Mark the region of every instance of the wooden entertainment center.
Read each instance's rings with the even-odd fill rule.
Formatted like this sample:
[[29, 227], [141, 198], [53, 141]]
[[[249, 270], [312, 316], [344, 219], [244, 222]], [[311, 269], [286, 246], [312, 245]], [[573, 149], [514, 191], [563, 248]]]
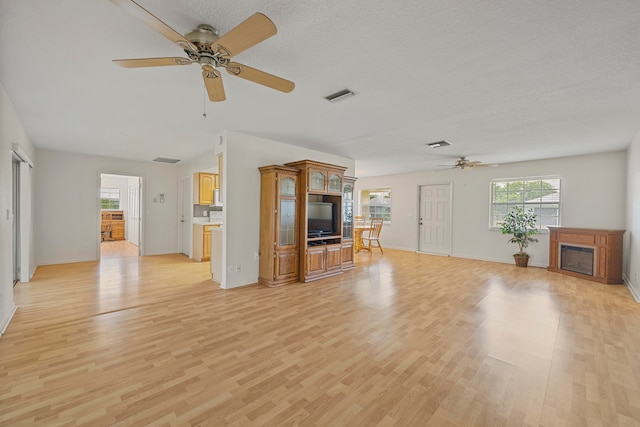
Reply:
[[[549, 263], [547, 270], [606, 284], [618, 284], [623, 283], [622, 272], [622, 259], [623, 237], [625, 230], [610, 230], [577, 228], [549, 226], [550, 234]], [[563, 264], [563, 250], [569, 251], [573, 249], [578, 254], [585, 253], [587, 258], [591, 257], [591, 265], [586, 268], [590, 271], [575, 271], [581, 269], [568, 269]]]
[[298, 281], [307, 282], [342, 273], [345, 269], [354, 268], [353, 221], [353, 200], [355, 177], [344, 177], [346, 167], [308, 160], [303, 160], [282, 165], [272, 165], [259, 168], [261, 175], [260, 244], [259, 282], [268, 286], [277, 286]]

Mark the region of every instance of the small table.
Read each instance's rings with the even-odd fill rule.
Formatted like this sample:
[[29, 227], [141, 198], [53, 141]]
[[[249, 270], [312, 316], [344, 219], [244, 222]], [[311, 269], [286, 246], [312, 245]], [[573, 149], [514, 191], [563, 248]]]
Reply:
[[363, 226], [354, 226], [354, 235], [355, 251], [357, 252], [360, 250], [364, 249], [369, 250], [369, 248], [365, 248], [364, 245], [362, 237], [364, 231], [366, 231], [370, 230], [370, 225], [367, 225]]

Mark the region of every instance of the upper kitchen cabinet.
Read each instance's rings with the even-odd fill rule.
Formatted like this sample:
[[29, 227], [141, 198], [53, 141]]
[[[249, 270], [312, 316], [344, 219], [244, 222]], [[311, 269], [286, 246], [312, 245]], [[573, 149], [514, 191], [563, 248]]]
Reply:
[[218, 189], [218, 174], [202, 173], [198, 173], [198, 204], [205, 205], [211, 205], [215, 204], [215, 199], [214, 190]]

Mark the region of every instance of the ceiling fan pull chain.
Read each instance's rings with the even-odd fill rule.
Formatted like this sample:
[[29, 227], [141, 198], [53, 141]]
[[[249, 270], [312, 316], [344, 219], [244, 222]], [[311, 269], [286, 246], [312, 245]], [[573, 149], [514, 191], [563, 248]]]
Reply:
[[203, 85], [204, 90], [203, 91], [203, 118], [205, 119], [207, 118], [206, 109], [207, 101], [206, 103], [207, 95], [206, 85]]

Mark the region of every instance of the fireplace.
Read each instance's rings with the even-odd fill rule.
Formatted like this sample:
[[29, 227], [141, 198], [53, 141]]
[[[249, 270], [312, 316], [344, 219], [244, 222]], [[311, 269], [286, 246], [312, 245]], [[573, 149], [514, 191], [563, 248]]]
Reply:
[[560, 266], [561, 269], [591, 276], [594, 276], [594, 248], [566, 245], [561, 243]]
[[610, 284], [619, 283], [624, 283], [622, 277], [622, 247], [624, 230], [609, 230], [560, 227], [550, 226], [549, 247], [549, 263], [548, 270], [593, 281]]

